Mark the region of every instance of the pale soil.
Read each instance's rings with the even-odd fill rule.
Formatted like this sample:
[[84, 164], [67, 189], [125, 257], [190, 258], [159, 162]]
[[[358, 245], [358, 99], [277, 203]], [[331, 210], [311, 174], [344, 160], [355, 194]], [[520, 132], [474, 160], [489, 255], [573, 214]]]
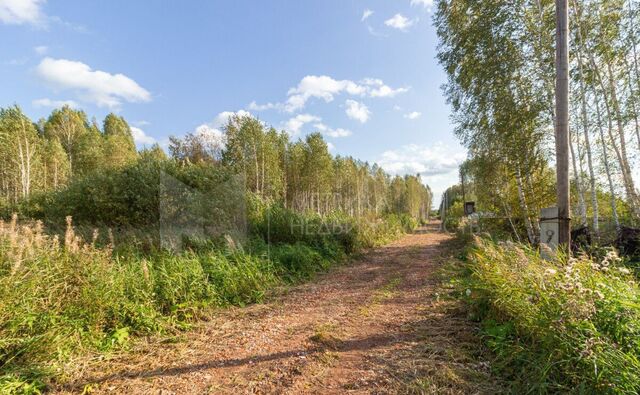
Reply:
[[494, 393], [499, 391], [483, 359], [476, 331], [459, 307], [460, 302], [439, 296], [444, 292], [436, 272], [455, 248], [450, 236], [437, 232], [437, 223], [369, 253], [349, 264], [332, 270], [309, 283], [293, 287], [264, 304], [227, 310], [216, 314], [212, 319], [185, 333], [178, 343], [169, 343], [156, 339], [139, 345], [132, 351], [114, 356], [107, 360], [88, 363], [70, 377], [79, 377], [63, 388], [58, 388], [58, 393], [77, 393], [88, 390], [92, 393], [153, 394], [234, 394], [257, 393], [300, 394], [391, 393]]

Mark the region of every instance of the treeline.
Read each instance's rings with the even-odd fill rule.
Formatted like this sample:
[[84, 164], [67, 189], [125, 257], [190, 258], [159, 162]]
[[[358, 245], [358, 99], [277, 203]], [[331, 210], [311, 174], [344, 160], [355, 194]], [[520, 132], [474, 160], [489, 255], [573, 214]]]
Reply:
[[[520, 219], [530, 242], [535, 242], [539, 236], [538, 217], [540, 208], [554, 205], [555, 174], [550, 165], [553, 159], [554, 91], [555, 2], [551, 0], [519, 0], [511, 2], [481, 2], [470, 0], [439, 0], [435, 19], [440, 43], [438, 56], [448, 75], [445, 92], [454, 110], [457, 136], [469, 150], [469, 159], [463, 168], [466, 179], [477, 186], [475, 190], [479, 209], [500, 216]], [[640, 70], [638, 21], [640, 17], [640, 2], [619, 0], [570, 0], [571, 118], [572, 198], [574, 226], [589, 225], [597, 235], [603, 222], [611, 222], [617, 229], [622, 224], [636, 224], [640, 218], [640, 203], [633, 173], [634, 161], [640, 151]]]
[[149, 214], [150, 205], [158, 204], [159, 171], [165, 171], [178, 178], [180, 182], [195, 188], [202, 187], [204, 180], [228, 179], [232, 174], [243, 178], [244, 190], [266, 201], [280, 204], [287, 209], [324, 215], [337, 211], [353, 217], [366, 215], [405, 214], [419, 220], [428, 219], [432, 197], [430, 189], [422, 183], [420, 176], [391, 177], [378, 166], [347, 157], [335, 157], [329, 153], [327, 144], [319, 132], [293, 142], [286, 132], [277, 130], [250, 116], [232, 116], [221, 133], [209, 130], [198, 130], [180, 138], [171, 136], [168, 148], [169, 156], [157, 145], [137, 152], [130, 126], [123, 118], [113, 114], [107, 116], [101, 126], [94, 120], [89, 122], [85, 112], [66, 107], [54, 110], [47, 119], [34, 123], [15, 106], [0, 110], [0, 206], [6, 214], [16, 210], [29, 216], [43, 215], [55, 208], [59, 210], [57, 219], [66, 215], [80, 215], [86, 221], [92, 215], [103, 224], [110, 215], [117, 226], [127, 222], [135, 222], [132, 218]]
[[28, 197], [33, 193], [59, 190], [71, 182], [101, 168], [119, 168], [137, 159], [137, 153], [130, 127], [122, 117], [110, 113], [105, 119], [101, 128], [95, 120], [89, 122], [84, 112], [65, 107], [53, 111], [47, 119], [34, 123], [15, 106], [0, 110], [0, 194], [6, 203], [15, 203]]

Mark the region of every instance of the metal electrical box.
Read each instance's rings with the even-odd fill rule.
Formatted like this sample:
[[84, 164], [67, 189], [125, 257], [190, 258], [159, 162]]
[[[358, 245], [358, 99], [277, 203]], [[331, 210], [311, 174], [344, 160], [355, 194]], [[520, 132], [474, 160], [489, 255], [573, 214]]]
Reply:
[[475, 213], [475, 202], [465, 202], [464, 207], [464, 212], [465, 216], [468, 216]]
[[[545, 245], [553, 251], [556, 251], [558, 246], [559, 221], [558, 214], [558, 207], [551, 207], [549, 208], [545, 208], [541, 210], [540, 219], [540, 246]], [[545, 248], [540, 250], [546, 260], [552, 257], [544, 256]]]

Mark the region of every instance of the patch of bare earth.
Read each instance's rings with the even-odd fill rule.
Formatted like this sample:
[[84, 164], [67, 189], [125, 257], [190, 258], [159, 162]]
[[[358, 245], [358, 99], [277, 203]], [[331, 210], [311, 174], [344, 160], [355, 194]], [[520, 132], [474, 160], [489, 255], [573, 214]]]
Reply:
[[60, 393], [76, 393], [88, 389], [91, 393], [170, 394], [280, 393], [285, 394], [315, 393], [328, 394], [363, 393], [495, 393], [497, 388], [478, 355], [478, 338], [455, 301], [442, 301], [438, 298], [439, 282], [435, 273], [451, 245], [451, 236], [436, 232], [437, 223], [429, 227], [369, 253], [348, 265], [337, 268], [317, 278], [314, 282], [294, 287], [265, 304], [225, 310], [186, 334], [182, 340], [173, 344], [153, 340], [139, 345], [133, 351], [84, 365], [70, 385], [56, 389]]

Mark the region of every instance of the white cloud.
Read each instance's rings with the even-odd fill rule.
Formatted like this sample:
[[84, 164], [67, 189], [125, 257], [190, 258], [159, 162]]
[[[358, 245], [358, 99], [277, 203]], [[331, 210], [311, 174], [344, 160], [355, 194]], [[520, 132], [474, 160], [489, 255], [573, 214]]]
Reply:
[[131, 127], [130, 127], [135, 143], [138, 144], [144, 145], [148, 144], [150, 145], [155, 143], [156, 141], [154, 138], [148, 135], [141, 129], [137, 127], [133, 126]]
[[388, 172], [394, 175], [421, 174], [423, 182], [429, 185], [434, 193], [434, 202], [438, 205], [440, 194], [450, 186], [458, 182], [458, 168], [466, 158], [466, 154], [461, 148], [451, 147], [441, 143], [437, 143], [432, 146], [425, 146], [413, 144], [405, 146], [395, 150], [389, 150], [383, 153], [380, 158], [376, 162]]
[[455, 150], [441, 143], [438, 143], [433, 146], [423, 146], [415, 144], [408, 145], [396, 150], [390, 150], [383, 153], [381, 159], [377, 162], [388, 171], [393, 174], [414, 174], [419, 173], [425, 176], [431, 176], [445, 174], [453, 170], [457, 170], [458, 166], [465, 160], [466, 154], [461, 150]]
[[404, 115], [404, 118], [408, 119], [413, 120], [420, 118], [422, 114], [423, 113], [415, 111]]
[[263, 104], [259, 104], [253, 101], [248, 105], [248, 109], [253, 111], [278, 110], [293, 113], [297, 112], [303, 109], [311, 98], [315, 98], [323, 100], [328, 103], [333, 101], [335, 97], [341, 94], [346, 94], [351, 96], [376, 98], [393, 97], [397, 95], [408, 91], [411, 87], [392, 88], [379, 79], [370, 78], [366, 78], [358, 82], [350, 80], [337, 80], [329, 76], [324, 75], [320, 76], [312, 75], [307, 75], [294, 87], [289, 89], [287, 93], [288, 99], [283, 103], [274, 103], [270, 102]]
[[335, 138], [347, 137], [352, 135], [352, 132], [349, 130], [341, 128], [334, 129], [330, 128], [322, 123], [317, 123], [313, 125], [318, 131], [327, 136]]
[[358, 102], [354, 100], [349, 99], [345, 101], [346, 109], [346, 113], [348, 117], [352, 119], [357, 120], [362, 123], [366, 123], [369, 119], [371, 113], [366, 105], [362, 103]]
[[194, 134], [198, 136], [205, 142], [212, 146], [217, 147], [223, 148], [226, 144], [226, 138], [224, 132], [216, 128], [206, 124], [204, 124], [197, 127]]
[[[310, 75], [304, 77], [296, 87], [292, 88], [288, 91], [288, 101], [282, 106], [286, 112], [294, 112], [305, 107], [307, 101], [311, 98], [318, 98], [323, 100], [328, 103], [334, 100], [335, 96], [344, 93], [353, 96], [368, 97], [392, 97], [400, 93], [406, 92], [410, 88], [399, 88], [395, 89], [385, 85], [383, 81], [379, 79], [368, 78], [358, 83], [350, 80], [337, 80], [328, 76], [318, 76]], [[278, 108], [277, 104], [271, 104], [271, 108]], [[254, 107], [260, 107], [269, 106], [269, 104], [261, 106], [255, 105]]]
[[317, 116], [309, 114], [299, 114], [291, 118], [283, 126], [284, 130], [288, 132], [292, 136], [298, 135], [302, 130], [305, 125], [313, 123], [314, 130], [321, 133], [324, 135], [335, 138], [346, 137], [350, 136], [353, 133], [349, 130], [341, 128], [333, 129], [323, 123], [321, 118]]
[[330, 142], [326, 142], [327, 146], [329, 151], [333, 151], [335, 150], [335, 146], [334, 144]]
[[373, 11], [369, 9], [365, 9], [361, 18], [361, 21], [365, 21], [366, 20], [374, 14], [374, 11]]
[[218, 114], [211, 123], [202, 124], [196, 127], [193, 133], [201, 138], [201, 140], [213, 147], [217, 147], [221, 149], [226, 145], [226, 136], [223, 129], [228, 123], [231, 118], [236, 115], [243, 117], [247, 116], [253, 118], [252, 114], [244, 110], [240, 110], [235, 112], [231, 111], [224, 111]]
[[217, 128], [221, 128], [227, 125], [229, 121], [232, 117], [236, 115], [242, 117], [249, 116], [251, 118], [252, 114], [244, 110], [240, 110], [235, 112], [227, 111], [222, 112], [217, 115], [212, 124], [212, 127]]
[[420, 5], [428, 9], [432, 8], [434, 1], [432, 0], [411, 0], [411, 5], [413, 6], [417, 5], [420, 6]]
[[365, 78], [363, 82], [367, 87], [368, 92], [369, 96], [376, 98], [381, 97], [381, 98], [388, 97], [394, 97], [399, 94], [406, 93], [410, 88], [406, 87], [394, 89], [385, 84], [381, 79]]
[[0, 22], [7, 24], [17, 25], [28, 24], [36, 26], [41, 26], [46, 24], [46, 17], [40, 7], [46, 2], [43, 0], [0, 0]]
[[46, 46], [36, 46], [35, 48], [34, 46], [34, 51], [39, 55], [43, 55], [47, 53], [48, 51], [48, 47]]
[[78, 103], [72, 100], [52, 100], [48, 98], [43, 98], [39, 99], [32, 100], [32, 105], [37, 108], [58, 108], [62, 107], [66, 105], [72, 108], [79, 108]]
[[343, 92], [346, 92], [351, 95], [362, 95], [366, 93], [366, 88], [350, 80], [336, 80], [328, 76], [311, 76], [305, 76], [295, 88], [291, 88], [288, 92], [288, 99], [285, 107], [286, 111], [291, 112], [304, 108], [307, 101], [311, 98], [318, 98], [322, 99], [326, 102], [330, 102], [334, 100], [334, 96]]
[[385, 25], [405, 32], [409, 28], [415, 24], [416, 20], [411, 20], [399, 13], [384, 22]]
[[309, 114], [299, 114], [294, 117], [288, 120], [285, 125], [285, 130], [292, 135], [297, 135], [301, 130], [303, 126], [309, 123], [316, 122], [320, 122], [322, 118]]
[[56, 90], [69, 90], [74, 92], [80, 100], [92, 103], [100, 107], [119, 108], [123, 101], [132, 102], [147, 102], [151, 100], [151, 94], [132, 79], [122, 74], [112, 74], [98, 70], [93, 70], [87, 65], [81, 62], [62, 59], [53, 59], [48, 57], [43, 59], [36, 69], [38, 76], [47, 84]]

